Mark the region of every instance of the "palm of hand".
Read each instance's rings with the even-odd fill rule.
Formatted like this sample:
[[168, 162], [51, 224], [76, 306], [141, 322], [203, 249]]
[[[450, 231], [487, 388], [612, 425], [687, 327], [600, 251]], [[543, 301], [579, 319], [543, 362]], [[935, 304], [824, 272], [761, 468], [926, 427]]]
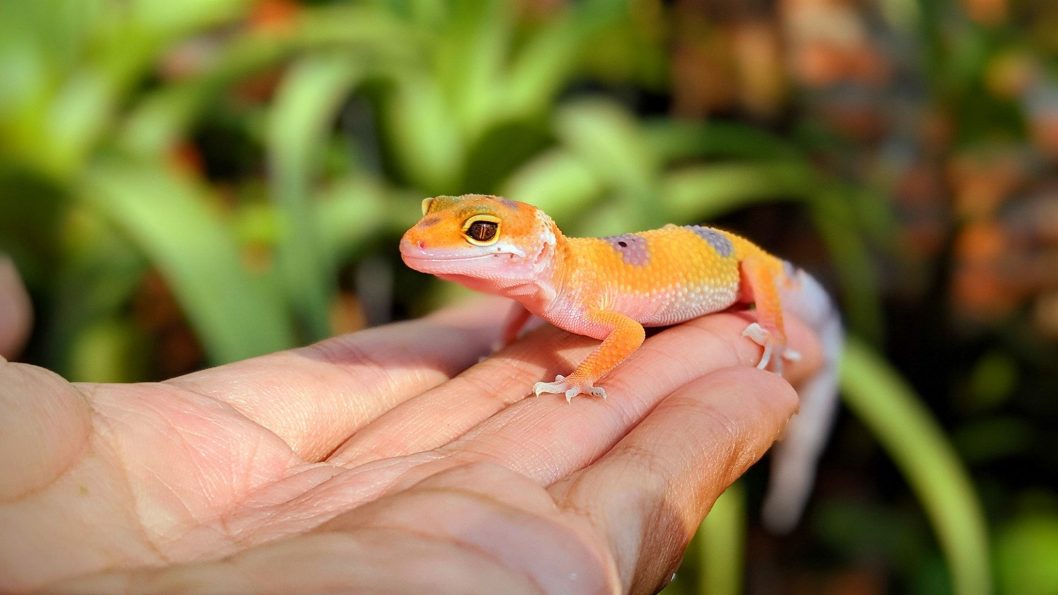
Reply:
[[[506, 591], [646, 591], [668, 577], [691, 533], [714, 498], [769, 446], [796, 405], [791, 388], [777, 377], [750, 367], [760, 352], [738, 336], [745, 320], [733, 315], [712, 316], [659, 334], [607, 380], [615, 399], [567, 403], [562, 399], [523, 399], [532, 381], [578, 362], [594, 342], [550, 329], [537, 333], [449, 380], [487, 349], [502, 316], [495, 304], [479, 304], [426, 319], [377, 329], [298, 350], [253, 359], [152, 385], [71, 385], [36, 367], [0, 363], [0, 455], [0, 527], [0, 588], [114, 589], [314, 590], [328, 588], [460, 590], [475, 585]], [[810, 347], [791, 374], [801, 378], [819, 359]], [[794, 344], [811, 342], [795, 325]]]

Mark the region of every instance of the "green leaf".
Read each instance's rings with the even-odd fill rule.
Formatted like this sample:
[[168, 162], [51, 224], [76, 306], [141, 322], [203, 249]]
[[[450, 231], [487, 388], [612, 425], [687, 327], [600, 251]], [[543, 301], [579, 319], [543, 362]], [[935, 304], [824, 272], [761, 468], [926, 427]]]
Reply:
[[980, 595], [992, 592], [985, 519], [973, 485], [944, 434], [913, 392], [887, 363], [860, 341], [850, 337], [842, 361], [841, 386], [845, 403], [870, 429], [892, 458], [921, 502], [940, 542], [954, 583], [954, 591], [960, 595]]
[[46, 151], [42, 156], [50, 172], [65, 176], [75, 173], [100, 137], [110, 125], [117, 91], [105, 78], [93, 69], [85, 68], [68, 78], [50, 104], [44, 127], [40, 132], [43, 140], [48, 139]]
[[[344, 179], [336, 182], [320, 194], [314, 212], [314, 225], [319, 237], [319, 243], [327, 258], [332, 262], [353, 258], [364, 250], [369, 239], [378, 235], [392, 232], [387, 222], [387, 208], [395, 208], [398, 202], [384, 192], [380, 186], [366, 179]], [[406, 224], [397, 225], [402, 231], [416, 222], [420, 212], [417, 207], [422, 197], [415, 196], [411, 202], [405, 205], [407, 216]]]
[[468, 144], [472, 144], [495, 119], [496, 90], [502, 86], [499, 76], [509, 47], [513, 20], [511, 3], [500, 0], [458, 0], [451, 3], [449, 19], [434, 54], [437, 66], [436, 78], [442, 87], [449, 109], [449, 118], [454, 118]]
[[665, 162], [694, 158], [711, 157], [743, 158], [756, 160], [793, 159], [800, 157], [799, 152], [785, 141], [769, 133], [748, 125], [724, 122], [693, 122], [670, 119], [661, 119], [644, 123], [642, 141]]
[[555, 17], [529, 38], [511, 62], [503, 85], [491, 92], [501, 99], [496, 106], [510, 118], [525, 118], [544, 111], [553, 100], [578, 66], [582, 54], [588, 50], [587, 45], [598, 32], [629, 16], [627, 2], [610, 0], [589, 0], [564, 6], [566, 13]]
[[744, 568], [745, 529], [746, 525], [745, 498], [740, 485], [736, 483], [727, 489], [717, 500], [702, 524], [697, 537], [702, 540], [699, 555], [701, 578], [697, 593], [713, 595], [736, 595], [743, 592], [742, 579]]
[[127, 151], [140, 155], [163, 153], [184, 136], [197, 119], [215, 102], [222, 91], [235, 81], [275, 64], [290, 55], [295, 47], [292, 39], [259, 35], [240, 38], [228, 46], [216, 57], [208, 70], [183, 82], [176, 82], [146, 95], [135, 106], [119, 130], [119, 140]]
[[545, 153], [516, 171], [501, 187], [501, 194], [514, 199], [529, 202], [539, 207], [558, 222], [568, 221], [585, 207], [597, 199], [605, 186], [592, 169], [576, 156], [564, 150], [556, 149]]
[[294, 341], [277, 289], [265, 277], [251, 274], [244, 265], [239, 249], [218, 213], [208, 206], [213, 201], [204, 189], [190, 181], [151, 163], [119, 162], [101, 162], [88, 172], [81, 191], [83, 199], [125, 230], [166, 279], [214, 363], [231, 361], [289, 347]]
[[847, 328], [853, 329], [856, 334], [874, 344], [878, 344], [882, 340], [885, 327], [878, 280], [875, 271], [875, 262], [868, 250], [862, 226], [858, 224], [850, 202], [858, 197], [849, 194], [849, 190], [832, 183], [820, 183], [818, 191], [812, 194], [809, 205], [814, 223], [828, 247], [840, 283]]
[[802, 199], [813, 190], [813, 184], [816, 178], [814, 172], [797, 162], [778, 161], [759, 163], [726, 163], [688, 167], [670, 172], [662, 180], [659, 193], [667, 211], [675, 221], [691, 221], [709, 218], [759, 202]]
[[1039, 511], [1020, 515], [1003, 527], [998, 536], [996, 548], [997, 571], [1002, 592], [1020, 595], [1044, 595], [1058, 593], [1058, 514]]
[[658, 227], [667, 222], [668, 216], [664, 209], [659, 209], [656, 199], [656, 185], [660, 164], [641, 141], [638, 124], [632, 115], [612, 102], [601, 100], [583, 100], [562, 108], [556, 116], [556, 134], [563, 142], [564, 146], [591, 168], [596, 176], [616, 191], [615, 196], [626, 198], [641, 225], [649, 227]]
[[334, 292], [333, 281], [334, 264], [319, 244], [312, 212], [314, 205], [309, 202], [317, 163], [321, 163], [322, 150], [339, 107], [359, 78], [361, 72], [343, 54], [321, 54], [306, 58], [297, 64], [284, 79], [271, 112], [268, 148], [271, 178], [271, 193], [281, 215], [281, 226], [278, 249], [279, 268], [289, 302], [312, 340], [322, 339], [330, 334], [329, 313]]
[[392, 143], [392, 148], [402, 168], [415, 184], [431, 195], [460, 192], [459, 182], [463, 172], [465, 148], [464, 140], [450, 115], [442, 93], [434, 80], [421, 75], [399, 74], [396, 85], [385, 112], [385, 120]]
[[[113, 225], [85, 205], [75, 203], [63, 223], [63, 245], [65, 258], [48, 271], [48, 287], [52, 298], [47, 302], [46, 323], [40, 331], [41, 354], [45, 365], [74, 381], [105, 382], [129, 381], [143, 378], [144, 351], [138, 348], [135, 359], [121, 350], [100, 349], [104, 345], [94, 342], [102, 336], [95, 333], [101, 329], [113, 330], [120, 325], [124, 332], [116, 334], [104, 333], [106, 337], [115, 338], [120, 335], [127, 339], [133, 334], [128, 314], [130, 298], [142, 284], [146, 263], [127, 238], [115, 232]], [[131, 342], [104, 342], [107, 347]]]
[[[138, 154], [164, 151], [183, 135], [224, 90], [237, 81], [280, 63], [301, 52], [343, 50], [362, 67], [388, 71], [415, 66], [425, 47], [422, 34], [405, 26], [383, 10], [360, 6], [325, 6], [307, 11], [293, 23], [292, 30], [283, 32], [266, 31], [240, 35], [221, 49], [206, 71], [184, 81], [171, 83], [144, 97], [134, 108], [121, 131], [122, 141], [127, 149]], [[393, 44], [392, 39], [400, 39], [402, 44]]]
[[143, 377], [144, 360], [146, 352], [144, 341], [134, 324], [134, 319], [127, 317], [94, 319], [80, 329], [70, 345], [67, 364], [70, 378], [75, 378], [79, 381], [102, 382], [131, 382]]
[[154, 0], [134, 0], [129, 3], [134, 21], [138, 26], [149, 29], [153, 35], [168, 37], [191, 34], [207, 26], [223, 23], [243, 15], [251, 0], [183, 0], [177, 3], [161, 2]]
[[596, 171], [597, 175], [622, 188], [641, 188], [648, 187], [656, 174], [658, 165], [640, 141], [637, 123], [632, 115], [612, 102], [601, 100], [582, 100], [561, 108], [556, 117], [556, 133], [568, 148]]

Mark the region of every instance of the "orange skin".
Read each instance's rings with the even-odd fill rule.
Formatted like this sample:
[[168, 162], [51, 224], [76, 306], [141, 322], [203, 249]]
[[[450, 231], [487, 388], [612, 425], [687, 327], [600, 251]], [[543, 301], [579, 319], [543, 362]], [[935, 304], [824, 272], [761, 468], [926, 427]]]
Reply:
[[494, 196], [467, 195], [458, 197], [442, 196], [423, 200], [423, 219], [405, 233], [399, 248], [408, 267], [466, 285], [475, 290], [507, 296], [518, 302], [503, 332], [504, 343], [512, 342], [531, 314], [571, 332], [603, 341], [569, 376], [557, 376], [555, 383], [538, 382], [533, 393], [560, 393], [571, 399], [579, 393], [605, 397], [605, 390], [594, 385], [643, 344], [645, 327], [675, 324], [742, 303], [754, 303], [757, 319], [743, 334], [765, 348], [759, 367], [771, 365], [781, 373], [782, 358], [793, 359], [799, 356], [787, 348], [779, 289], [797, 284], [790, 274], [792, 267], [739, 236], [711, 228], [669, 225], [660, 229], [605, 238], [566, 238], [547, 214], [530, 205]]

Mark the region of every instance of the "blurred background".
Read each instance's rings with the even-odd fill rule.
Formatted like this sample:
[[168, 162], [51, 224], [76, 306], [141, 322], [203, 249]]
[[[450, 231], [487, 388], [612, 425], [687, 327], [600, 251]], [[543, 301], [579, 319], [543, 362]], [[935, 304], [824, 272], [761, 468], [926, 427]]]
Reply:
[[[10, 288], [0, 314], [6, 354], [82, 381], [150, 381], [423, 313], [458, 295], [458, 289], [403, 268], [396, 249], [399, 234], [419, 218], [419, 200], [436, 194], [495, 193], [538, 204], [571, 235], [616, 233], [675, 223], [708, 222], [740, 232], [818, 275], [840, 301], [851, 338], [842, 378], [844, 403], [806, 518], [791, 535], [773, 536], [760, 528], [758, 511], [767, 469], [757, 468], [720, 500], [693, 544], [669, 593], [1058, 593], [1058, 63], [1058, 3], [1045, 0], [366, 0], [359, 2], [275, 0], [0, 0], [0, 255], [0, 286]], [[28, 333], [27, 302], [16, 291], [12, 263], [28, 289], [34, 324]]]

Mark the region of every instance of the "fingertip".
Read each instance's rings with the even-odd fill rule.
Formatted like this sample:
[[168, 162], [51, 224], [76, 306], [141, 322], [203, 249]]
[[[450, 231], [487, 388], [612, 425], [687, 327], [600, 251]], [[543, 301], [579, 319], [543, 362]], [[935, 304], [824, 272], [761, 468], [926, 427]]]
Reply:
[[6, 358], [17, 356], [30, 334], [33, 314], [31, 301], [24, 285], [11, 259], [5, 255], [0, 254], [0, 362]]
[[777, 433], [781, 434], [782, 429], [790, 418], [797, 412], [799, 405], [798, 393], [786, 377], [768, 371], [750, 368], [723, 368], [688, 386], [687, 390], [695, 390], [698, 384], [708, 386], [724, 396], [724, 409], [731, 415], [755, 424], [765, 421], [777, 428]]
[[57, 375], [42, 368], [24, 364], [6, 363], [0, 365], [0, 437], [0, 469], [4, 470], [0, 480], [0, 501], [11, 501], [47, 485], [72, 465], [84, 451], [92, 426], [90, 409], [84, 396], [71, 384]]
[[815, 332], [799, 319], [791, 317], [787, 323], [788, 347], [798, 354], [798, 358], [785, 361], [784, 376], [791, 383], [796, 385], [809, 379], [823, 366], [824, 356], [819, 338]]
[[659, 438], [670, 435], [687, 437], [682, 448], [672, 448], [673, 453], [682, 450], [690, 457], [712, 461], [728, 460], [726, 464], [708, 466], [725, 477], [725, 486], [756, 461], [782, 434], [788, 422], [797, 411], [799, 398], [792, 386], [778, 374], [750, 367], [729, 367], [712, 372], [680, 388], [661, 402], [649, 418], [658, 424], [654, 431]]

